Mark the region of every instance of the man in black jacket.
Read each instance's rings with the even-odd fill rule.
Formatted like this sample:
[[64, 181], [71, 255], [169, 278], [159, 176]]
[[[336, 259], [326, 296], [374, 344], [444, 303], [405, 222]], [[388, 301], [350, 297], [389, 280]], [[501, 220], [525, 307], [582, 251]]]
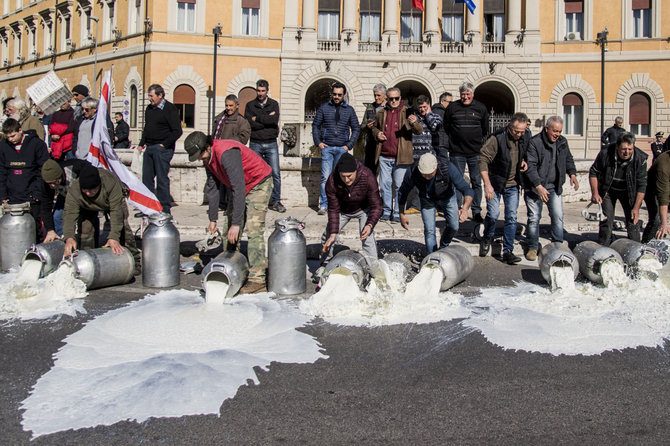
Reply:
[[623, 119], [621, 116], [617, 116], [613, 126], [605, 130], [601, 138], [601, 146], [602, 148], [606, 147], [610, 144], [616, 143], [620, 135], [627, 131], [622, 127], [623, 123]]
[[[444, 121], [445, 130], [449, 138], [449, 157], [463, 175], [467, 163], [471, 186], [474, 192], [474, 197], [472, 205], [472, 219], [478, 223], [484, 222], [481, 216], [481, 206], [482, 192], [479, 160], [481, 147], [488, 132], [489, 120], [489, 114], [484, 104], [474, 99], [474, 87], [470, 82], [465, 82], [459, 87], [460, 99], [450, 103], [445, 112]], [[459, 195], [459, 204], [462, 199]]]
[[32, 216], [35, 220], [36, 241], [41, 241], [41, 220], [44, 214], [42, 181], [40, 179], [40, 170], [42, 166], [50, 157], [45, 144], [32, 129], [24, 133], [17, 119], [8, 118], [2, 125], [2, 131], [6, 138], [0, 142], [0, 203], [5, 204], [17, 204], [29, 202]]
[[278, 212], [285, 212], [286, 209], [281, 202], [281, 178], [277, 138], [279, 134], [279, 120], [280, 114], [278, 102], [268, 97], [269, 83], [263, 79], [256, 81], [257, 98], [246, 104], [244, 116], [248, 120], [251, 127], [251, 133], [249, 147], [260, 156], [272, 168], [273, 188], [268, 208]]
[[570, 183], [577, 191], [579, 186], [576, 176], [576, 168], [566, 138], [561, 135], [563, 127], [563, 119], [558, 116], [552, 116], [547, 119], [544, 130], [531, 139], [526, 152], [526, 159], [528, 168], [525, 174], [525, 198], [528, 219], [527, 228], [527, 260], [533, 261], [537, 259], [539, 231], [539, 224], [542, 214], [542, 204], [546, 203], [551, 221], [551, 240], [555, 242], [563, 242], [563, 219], [562, 194], [566, 173], [570, 178]]
[[129, 133], [129, 126], [123, 118], [123, 114], [119, 112], [116, 112], [114, 117], [116, 124], [114, 131], [113, 148], [130, 148]]
[[647, 180], [647, 161], [648, 155], [635, 146], [635, 136], [631, 133], [627, 132], [620, 135], [616, 143], [609, 145], [600, 151], [589, 171], [589, 179], [593, 203], [601, 203], [605, 220], [600, 222], [599, 228], [598, 243], [607, 246], [611, 243], [616, 201], [620, 202], [624, 212], [626, 226], [628, 238], [639, 242], [641, 238], [639, 224], [639, 211], [645, 195]]
[[170, 214], [171, 205], [169, 172], [171, 160], [174, 154], [176, 142], [182, 134], [182, 127], [179, 112], [175, 106], [164, 98], [165, 92], [159, 84], [151, 84], [148, 89], [148, 98], [150, 103], [145, 112], [145, 124], [139, 145], [145, 147], [143, 163], [142, 180], [145, 185], [151, 192], [155, 193], [162, 206], [164, 213]]

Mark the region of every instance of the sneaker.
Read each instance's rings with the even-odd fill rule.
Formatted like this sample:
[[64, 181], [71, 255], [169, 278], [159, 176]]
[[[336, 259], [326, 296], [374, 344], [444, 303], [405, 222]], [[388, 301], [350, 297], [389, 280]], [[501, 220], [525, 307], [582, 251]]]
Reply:
[[522, 260], [521, 258], [515, 255], [510, 251], [506, 251], [503, 253], [502, 260], [505, 262], [510, 265], [514, 265]]
[[381, 218], [380, 216], [380, 221], [386, 221], [390, 220], [390, 216], [382, 216]]
[[473, 215], [472, 220], [473, 221], [476, 223], [484, 223], [484, 220], [482, 216], [481, 217], [481, 213], [478, 213]]
[[249, 279], [245, 284], [240, 290], [238, 294], [253, 294], [267, 291], [265, 281], [261, 281], [257, 280]]
[[279, 201], [273, 203], [268, 206], [269, 209], [277, 212], [282, 213], [286, 212], [286, 209], [284, 205]]
[[319, 215], [323, 215], [327, 214], [327, 208], [324, 207], [320, 207], [317, 213]]
[[535, 249], [529, 249], [526, 254], [525, 256], [527, 260], [531, 261], [535, 261], [537, 258], [537, 250]]
[[482, 257], [486, 257], [488, 254], [490, 250], [491, 246], [491, 238], [489, 237], [483, 237], [480, 243], [479, 256]]

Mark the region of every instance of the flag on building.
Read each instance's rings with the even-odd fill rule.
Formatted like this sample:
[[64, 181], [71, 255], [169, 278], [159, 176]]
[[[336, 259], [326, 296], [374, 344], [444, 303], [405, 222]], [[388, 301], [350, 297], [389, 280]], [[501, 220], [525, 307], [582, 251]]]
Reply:
[[474, 0], [455, 0], [455, 3], [465, 3], [471, 14], [474, 14], [476, 7]]
[[119, 178], [130, 190], [128, 200], [133, 207], [147, 215], [155, 214], [162, 210], [162, 206], [155, 196], [121, 161], [112, 147], [107, 127], [108, 113], [108, 106], [110, 93], [111, 73], [107, 71], [104, 77], [89, 151], [87, 159], [92, 165], [106, 169], [116, 174]]
[[420, 11], [424, 11], [424, 9], [423, 0], [412, 0], [412, 8], [422, 10]]

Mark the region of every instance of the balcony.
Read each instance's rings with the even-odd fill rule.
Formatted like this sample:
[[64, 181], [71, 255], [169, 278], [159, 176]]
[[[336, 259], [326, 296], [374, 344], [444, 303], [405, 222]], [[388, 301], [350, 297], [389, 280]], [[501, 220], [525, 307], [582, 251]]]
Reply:
[[358, 47], [358, 51], [364, 53], [377, 53], [381, 52], [382, 46], [380, 41], [370, 41], [368, 42], [359, 42]]
[[482, 54], [505, 54], [505, 42], [482, 42]]
[[440, 52], [443, 53], [463, 53], [463, 42], [441, 42], [440, 47]]
[[318, 40], [317, 47], [318, 51], [331, 52], [339, 52], [340, 50], [341, 44], [339, 40]]
[[399, 52], [402, 53], [422, 53], [422, 43], [420, 42], [401, 42], [399, 48]]

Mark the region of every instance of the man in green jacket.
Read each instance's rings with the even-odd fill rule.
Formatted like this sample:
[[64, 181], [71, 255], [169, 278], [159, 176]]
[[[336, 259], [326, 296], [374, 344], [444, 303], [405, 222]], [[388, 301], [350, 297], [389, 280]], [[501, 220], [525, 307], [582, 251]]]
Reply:
[[109, 247], [115, 255], [121, 255], [124, 246], [131, 252], [135, 260], [135, 275], [140, 273], [140, 252], [136, 246], [133, 232], [128, 223], [128, 210], [125, 200], [126, 188], [114, 173], [103, 169], [98, 169], [92, 166], [86, 166], [81, 171], [78, 178], [74, 180], [68, 192], [65, 202], [63, 221], [63, 237], [65, 241], [65, 256], [69, 256], [78, 245], [78, 237], [81, 220], [82, 211], [103, 211], [109, 215], [110, 227], [108, 238], [103, 248]]

